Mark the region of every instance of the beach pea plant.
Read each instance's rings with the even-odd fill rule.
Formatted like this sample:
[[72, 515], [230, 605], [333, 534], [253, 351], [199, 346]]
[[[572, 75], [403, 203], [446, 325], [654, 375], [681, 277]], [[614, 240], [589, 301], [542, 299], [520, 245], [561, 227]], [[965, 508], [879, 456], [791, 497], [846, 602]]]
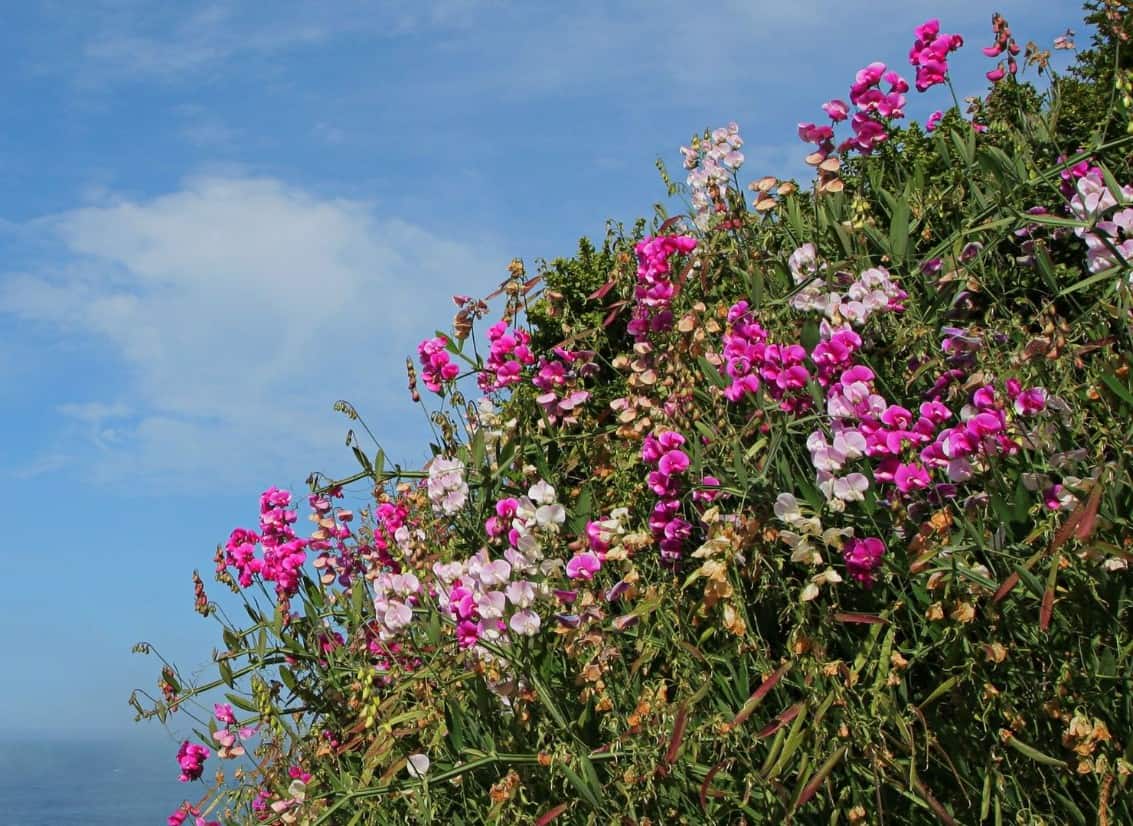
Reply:
[[[221, 624], [212, 680], [163, 664], [157, 694], [131, 698], [139, 714], [194, 729], [169, 764], [189, 790], [169, 824], [619, 823], [1078, 824], [1133, 822], [1133, 477], [1133, 302], [1133, 165], [1124, 90], [1129, 88], [1128, 6], [1116, 0], [1089, 6], [1093, 42], [1065, 76], [997, 14], [986, 32], [951, 33], [935, 18], [910, 31], [907, 65], [867, 64], [851, 78], [830, 78], [832, 96], [798, 132], [814, 180], [786, 181], [745, 165], [742, 131], [734, 122], [695, 136], [677, 155], [685, 182], [661, 174], [689, 211], [622, 227], [533, 273], [517, 260], [491, 297], [456, 296], [452, 329], [425, 335], [407, 366], [409, 389], [435, 434], [424, 466], [409, 471], [351, 437], [359, 471], [336, 480], [313, 474], [308, 492], [267, 489], [215, 554], [215, 579], [245, 604], [248, 621], [233, 621], [195, 578], [196, 610]], [[950, 65], [975, 60], [989, 76], [985, 94], [960, 108], [950, 93]], [[334, 407], [368, 433], [358, 411], [345, 400]], [[913, 105], [934, 112], [923, 127], [906, 119]]]

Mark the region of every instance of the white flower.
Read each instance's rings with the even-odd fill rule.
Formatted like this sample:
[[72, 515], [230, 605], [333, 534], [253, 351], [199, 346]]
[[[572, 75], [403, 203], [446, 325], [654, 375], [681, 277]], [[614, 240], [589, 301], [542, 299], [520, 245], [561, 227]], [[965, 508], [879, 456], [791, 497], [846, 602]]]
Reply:
[[538, 526], [545, 528], [557, 529], [557, 526], [565, 523], [566, 513], [564, 507], [560, 504], [544, 504], [538, 507], [535, 514], [535, 521]]
[[436, 576], [446, 584], [450, 584], [460, 577], [463, 572], [463, 565], [458, 562], [442, 563], [438, 562], [433, 565], [433, 571]]
[[420, 583], [417, 577], [411, 573], [391, 575], [389, 586], [391, 590], [404, 595], [417, 594], [420, 590]]
[[780, 493], [777, 498], [774, 507], [774, 513], [781, 520], [791, 525], [796, 520], [801, 518], [801, 512], [798, 505], [797, 499], [790, 493]]
[[538, 480], [529, 490], [528, 495], [532, 502], [538, 503], [544, 505], [552, 505], [556, 500], [556, 492], [553, 486], [543, 480]]
[[467, 501], [468, 487], [464, 479], [464, 464], [458, 460], [435, 457], [430, 464], [427, 491], [435, 512], [451, 516], [459, 511]]
[[509, 583], [505, 591], [507, 598], [514, 605], [519, 608], [527, 608], [535, 601], [535, 591], [532, 583], [526, 580], [519, 580], [514, 582]]
[[853, 473], [833, 480], [833, 495], [838, 499], [844, 502], [855, 501], [864, 501], [864, 493], [869, 487], [868, 479], [862, 473]]
[[480, 566], [479, 575], [480, 583], [485, 586], [501, 585], [509, 581], [511, 573], [511, 565], [505, 560], [495, 560], [497, 561], [488, 562]]
[[408, 625], [412, 620], [412, 611], [408, 606], [403, 603], [395, 601], [390, 601], [383, 617], [383, 623], [391, 632], [395, 632]]
[[482, 619], [489, 620], [498, 619], [502, 617], [506, 606], [504, 593], [500, 591], [486, 591], [477, 595], [475, 600], [478, 611]]
[[514, 613], [509, 622], [509, 626], [513, 632], [521, 635], [530, 636], [534, 636], [539, 630], [541, 623], [540, 617], [534, 611], [528, 610], [524, 610]]
[[410, 776], [419, 779], [425, 777], [429, 770], [431, 765], [431, 761], [427, 755], [420, 753], [408, 756], [406, 770]]

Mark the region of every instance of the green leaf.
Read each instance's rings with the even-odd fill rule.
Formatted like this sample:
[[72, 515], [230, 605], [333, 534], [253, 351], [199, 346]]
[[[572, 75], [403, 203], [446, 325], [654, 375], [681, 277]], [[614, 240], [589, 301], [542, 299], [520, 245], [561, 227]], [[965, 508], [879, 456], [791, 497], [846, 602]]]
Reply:
[[297, 690], [298, 682], [293, 673], [289, 668], [280, 665], [278, 672], [281, 680], [287, 688], [293, 692]]
[[702, 356], [697, 359], [702, 374], [711, 383], [717, 387], [722, 389], [727, 387], [728, 383], [718, 368]]
[[459, 703], [449, 701], [445, 703], [445, 713], [449, 744], [455, 755], [460, 755], [464, 748], [465, 743], [464, 734], [465, 727], [464, 716]]
[[572, 785], [592, 809], [597, 810], [601, 808], [601, 804], [599, 798], [588, 782], [583, 780], [571, 767], [564, 762], [559, 764], [558, 767]]
[[572, 532], [576, 534], [584, 533], [587, 522], [591, 520], [593, 495], [589, 485], [584, 485], [577, 500], [572, 507], [569, 525]]
[[1126, 406], [1133, 407], [1133, 393], [1112, 373], [1108, 373], [1101, 376], [1101, 380], [1123, 401]]
[[891, 220], [888, 240], [889, 252], [894, 262], [900, 264], [904, 262], [908, 248], [909, 234], [910, 209], [906, 199], [907, 195], [899, 199], [894, 199], [891, 208]]
[[235, 683], [231, 667], [226, 658], [218, 661], [218, 668], [221, 678], [225, 684], [231, 688], [235, 688]]
[[259, 710], [253, 702], [240, 695], [232, 693], [226, 693], [224, 696], [231, 704], [245, 711], [252, 712], [258, 712]]

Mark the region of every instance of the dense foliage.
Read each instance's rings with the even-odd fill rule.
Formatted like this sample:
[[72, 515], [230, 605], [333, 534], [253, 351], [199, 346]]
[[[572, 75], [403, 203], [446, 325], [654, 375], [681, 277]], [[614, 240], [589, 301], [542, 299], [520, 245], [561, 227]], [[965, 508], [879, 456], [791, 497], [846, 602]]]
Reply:
[[[516, 260], [499, 290], [484, 301], [459, 295], [452, 331], [423, 340], [408, 377], [435, 430], [432, 461], [408, 472], [350, 439], [362, 470], [346, 480], [315, 478], [305, 503], [273, 488], [262, 494], [258, 530], [236, 530], [216, 555], [217, 579], [245, 599], [250, 624], [231, 622], [197, 585], [197, 610], [222, 622], [216, 681], [191, 684], [169, 664], [146, 716], [195, 715], [201, 738], [177, 754], [183, 781], [204, 778], [213, 750], [229, 770], [169, 823], [879, 823], [1133, 823], [1133, 607], [1131, 302], [1133, 207], [1126, 3], [1091, 4], [1096, 36], [1069, 76], [1052, 75], [1046, 51], [1020, 45], [999, 15], [987, 37], [989, 94], [901, 129], [911, 83], [880, 63], [861, 69], [846, 100], [829, 100], [824, 123], [799, 125], [817, 175], [809, 191], [773, 177], [741, 178], [743, 140], [735, 124], [698, 136], [682, 152], [686, 183], [666, 182], [690, 204], [689, 214], [611, 230], [604, 242], [530, 273]], [[932, 20], [917, 29], [910, 55], [916, 93], [947, 95], [949, 60], [982, 60]], [[341, 507], [345, 485], [372, 485], [372, 502], [356, 513]], [[1039, 90], [1016, 79], [1028, 66], [1042, 73]], [[309, 537], [295, 531], [301, 504], [314, 524]], [[357, 410], [343, 401], [336, 407], [364, 429]]]

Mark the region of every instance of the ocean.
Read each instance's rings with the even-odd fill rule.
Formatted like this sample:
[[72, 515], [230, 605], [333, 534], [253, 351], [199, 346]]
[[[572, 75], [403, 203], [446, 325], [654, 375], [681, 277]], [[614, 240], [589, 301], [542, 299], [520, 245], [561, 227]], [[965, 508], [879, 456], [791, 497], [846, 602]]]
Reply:
[[195, 801], [204, 789], [201, 783], [183, 784], [178, 781], [179, 770], [175, 758], [178, 743], [141, 734], [117, 739], [6, 739], [0, 732], [0, 823], [4, 826], [162, 826], [184, 798]]

